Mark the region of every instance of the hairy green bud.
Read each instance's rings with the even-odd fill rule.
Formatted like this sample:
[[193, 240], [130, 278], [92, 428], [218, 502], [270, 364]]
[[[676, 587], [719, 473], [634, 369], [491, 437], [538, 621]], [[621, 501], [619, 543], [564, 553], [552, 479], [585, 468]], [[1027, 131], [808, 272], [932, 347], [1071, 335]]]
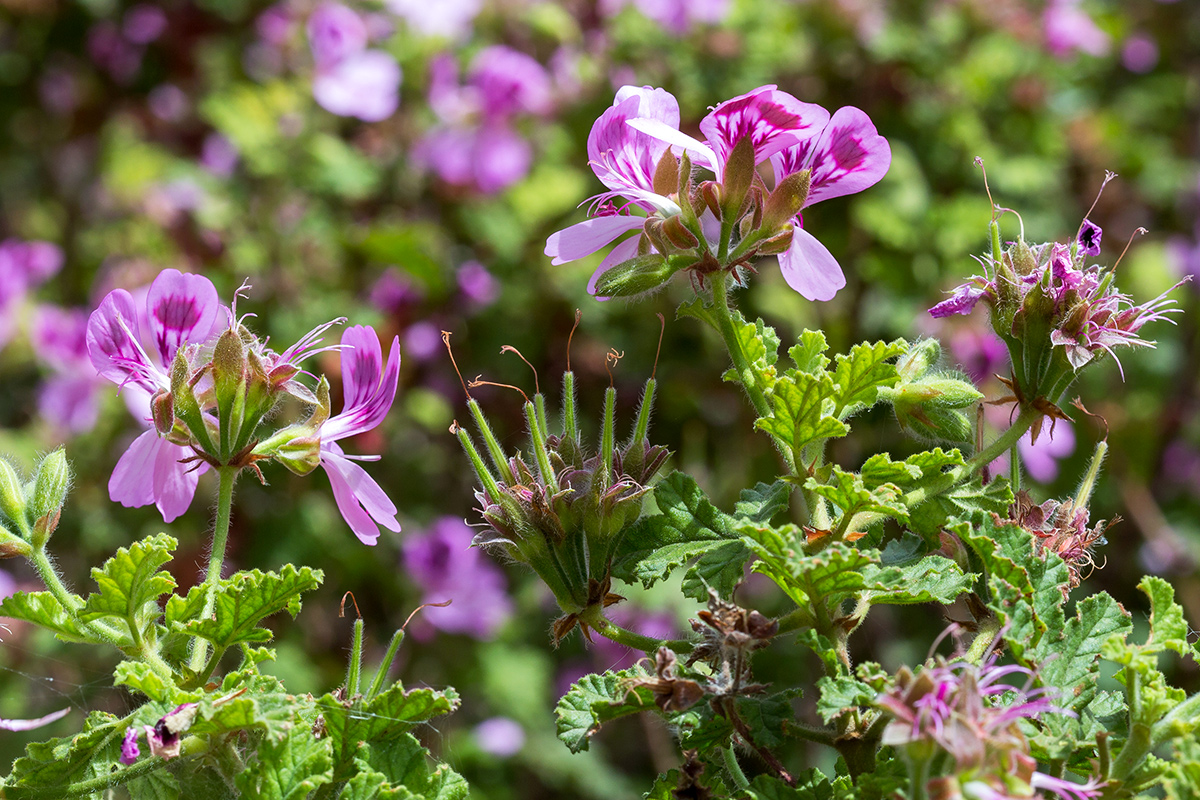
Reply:
[[27, 528], [28, 522], [26, 515], [27, 505], [25, 494], [20, 477], [12, 466], [4, 459], [0, 457], [0, 511], [15, 524], [19, 531]]
[[692, 259], [674, 257], [669, 259], [657, 253], [651, 253], [630, 259], [608, 270], [598, 278], [595, 287], [596, 295], [602, 297], [632, 297], [652, 291], [662, 286], [678, 271], [689, 264]]
[[29, 503], [30, 515], [35, 521], [59, 511], [64, 503], [71, 479], [70, 468], [63, 448], [59, 448], [45, 457], [40, 464], [35, 481], [33, 495]]

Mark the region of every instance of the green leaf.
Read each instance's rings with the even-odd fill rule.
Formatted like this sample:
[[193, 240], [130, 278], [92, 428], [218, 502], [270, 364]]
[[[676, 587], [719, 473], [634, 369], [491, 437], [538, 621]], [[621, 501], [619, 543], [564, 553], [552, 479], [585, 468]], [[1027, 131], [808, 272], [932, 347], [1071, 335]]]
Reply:
[[131, 800], [179, 800], [182, 796], [178, 780], [170, 773], [163, 769], [159, 769], [130, 781], [127, 785]]
[[283, 738], [263, 737], [257, 748], [258, 758], [249, 762], [245, 770], [236, 777], [236, 783], [246, 800], [301, 800], [318, 787], [332, 780], [332, 760], [328, 739], [316, 739], [306, 726], [298, 725], [291, 728]]
[[164, 703], [185, 702], [175, 697], [177, 690], [156, 673], [146, 663], [131, 661], [121, 661], [114, 670], [114, 685], [123, 685], [139, 692], [154, 701]]
[[73, 736], [31, 743], [26, 746], [25, 755], [16, 759], [5, 782], [5, 797], [10, 798], [21, 798], [34, 795], [29, 790], [36, 789], [39, 797], [49, 797], [48, 791], [75, 782], [98, 776], [100, 770], [116, 762], [120, 754], [120, 743], [124, 728], [116, 716], [102, 712], [92, 712], [86, 720], [83, 731]]
[[[748, 322], [736, 310], [732, 312], [734, 331], [742, 352], [750, 368], [754, 372], [759, 385], [768, 393], [778, 377], [776, 367], [780, 341], [774, 329], [766, 325], [761, 318], [752, 323]], [[731, 368], [722, 375], [722, 380], [743, 383], [742, 376], [738, 375], [736, 369]]]
[[962, 594], [972, 590], [976, 576], [970, 573], [964, 574], [957, 564], [951, 560], [937, 555], [928, 555], [917, 560], [898, 566], [884, 566], [870, 565], [864, 569], [864, 581], [882, 588], [866, 590], [863, 598], [871, 604], [906, 605], [934, 602], [948, 605]]
[[89, 595], [79, 615], [81, 621], [88, 622], [104, 617], [115, 617], [121, 619], [133, 635], [138, 636], [162, 613], [156, 599], [173, 590], [176, 585], [174, 578], [159, 567], [171, 560], [171, 555], [177, 545], [177, 540], [166, 534], [160, 533], [135, 543], [128, 548], [122, 548], [100, 568], [93, 568], [91, 574], [99, 589], [97, 593]]
[[801, 372], [789, 371], [775, 383], [770, 399], [773, 416], [757, 419], [755, 427], [776, 437], [791, 448], [794, 460], [802, 461], [803, 450], [810, 444], [829, 438], [845, 436], [850, 429], [834, 415], [836, 388], [827, 373], [817, 375]]
[[787, 737], [787, 727], [794, 721], [794, 713], [790, 702], [802, 693], [800, 689], [793, 688], [762, 697], [752, 696], [737, 698], [736, 705], [738, 714], [750, 730], [756, 744], [769, 748], [775, 748], [783, 744]]
[[922, 476], [922, 471], [918, 466], [903, 462], [892, 461], [887, 453], [881, 453], [872, 456], [863, 464], [860, 473], [863, 484], [868, 488], [873, 489], [885, 484], [905, 484], [914, 482]]
[[800, 335], [798, 343], [788, 350], [788, 355], [800, 372], [815, 374], [824, 373], [831, 361], [823, 354], [829, 349], [824, 332], [805, 329]]
[[1045, 686], [1060, 688], [1064, 693], [1056, 700], [1056, 704], [1080, 714], [1097, 695], [1100, 679], [1099, 658], [1104, 643], [1113, 635], [1123, 637], [1133, 629], [1129, 613], [1107, 593], [1098, 593], [1081, 600], [1076, 607], [1076, 614], [1061, 628], [1051, 628], [1034, 649], [1031, 660], [1040, 665], [1040, 679]]
[[[699, 775], [693, 780], [685, 778], [679, 769], [673, 769], [658, 776], [650, 790], [643, 795], [644, 800], [677, 800], [681, 797], [692, 796], [706, 796], [714, 798], [730, 797], [722, 778], [715, 770], [701, 765]], [[681, 786], [684, 792], [692, 791], [692, 795], [677, 793]], [[700, 795], [697, 786], [701, 790], [708, 790], [708, 795]]]
[[201, 583], [192, 587], [186, 596], [173, 595], [167, 599], [164, 611], [164, 625], [169, 628], [174, 628], [199, 617], [202, 614], [206, 598], [205, 587]]
[[751, 783], [751, 789], [746, 795], [753, 800], [831, 800], [834, 796], [833, 789], [828, 779], [818, 770], [811, 768], [796, 777], [796, 787], [790, 787], [771, 775], [758, 775]]
[[935, 540], [939, 532], [957, 520], [963, 520], [978, 524], [992, 513], [1005, 516], [1014, 499], [1007, 478], [994, 478], [984, 487], [979, 476], [969, 481], [909, 509], [909, 529]]
[[444, 764], [438, 764], [435, 769], [430, 770], [427, 750], [409, 733], [397, 738], [364, 746], [365, 757], [360, 755], [359, 762], [365, 761], [373, 770], [385, 776], [392, 786], [404, 786], [407, 790], [430, 800], [465, 800], [469, 793], [466, 781], [457, 773]]
[[417, 796], [408, 791], [403, 787], [392, 787], [385, 776], [371, 769], [358, 759], [354, 759], [357, 769], [345, 784], [338, 796], [339, 800], [417, 800]]
[[734, 510], [735, 516], [753, 523], [768, 524], [773, 517], [789, 508], [789, 498], [793, 488], [792, 484], [783, 480], [778, 480], [771, 484], [759, 482], [751, 489], [743, 489]]
[[326, 730], [333, 749], [335, 780], [344, 780], [350, 763], [357, 751], [360, 742], [377, 742], [401, 737], [416, 724], [453, 711], [459, 706], [459, 698], [454, 690], [415, 689], [406, 691], [403, 686], [397, 683], [369, 701], [341, 701], [332, 694], [325, 694], [317, 703], [325, 722]]
[[876, 513], [904, 521], [907, 515], [907, 508], [903, 502], [903, 492], [896, 486], [887, 482], [869, 490], [860, 475], [846, 472], [834, 464], [828, 484], [811, 477], [805, 483], [805, 489], [828, 500], [841, 511], [838, 520], [851, 518], [858, 513]]
[[844, 419], [861, 410], [876, 404], [879, 388], [894, 386], [899, 378], [894, 364], [886, 362], [904, 353], [908, 346], [905, 340], [899, 339], [892, 342], [861, 343], [851, 348], [849, 354], [837, 356], [832, 380], [837, 384], [835, 415], [838, 419]]
[[843, 714], [854, 710], [859, 707], [871, 707], [880, 693], [871, 686], [854, 677], [846, 675], [833, 676], [825, 674], [817, 682], [819, 697], [817, 704], [817, 710], [826, 725]]
[[286, 608], [294, 617], [300, 606], [299, 596], [303, 592], [315, 589], [323, 579], [322, 571], [304, 567], [299, 569], [287, 563], [279, 574], [256, 570], [240, 572], [218, 583], [213, 617], [190, 621], [183, 626], [188, 633], [206, 639], [219, 648], [226, 648], [241, 642], [260, 642], [269, 640], [272, 635], [268, 629], [256, 627], [260, 620]]
[[49, 592], [17, 592], [0, 601], [0, 616], [29, 622], [52, 631], [59, 640], [70, 642], [90, 642], [94, 641], [66, 611], [54, 596]]
[[602, 674], [589, 674], [579, 679], [559, 701], [555, 709], [558, 737], [574, 754], [588, 749], [590, 738], [605, 723], [615, 719], [648, 710], [657, 710], [651, 690], [644, 686], [631, 686], [629, 680], [646, 678], [648, 673], [636, 667], [618, 672], [609, 671]]
[[656, 486], [654, 496], [660, 514], [642, 518], [622, 539], [615, 553], [612, 575], [628, 583], [639, 581], [647, 588], [668, 577], [673, 570], [699, 556], [701, 560], [686, 573], [684, 590], [687, 596], [700, 600], [708, 598], [705, 582], [727, 595], [741, 578], [743, 565], [750, 555], [733, 532], [731, 518], [713, 506], [692, 478], [682, 472], [674, 472]]

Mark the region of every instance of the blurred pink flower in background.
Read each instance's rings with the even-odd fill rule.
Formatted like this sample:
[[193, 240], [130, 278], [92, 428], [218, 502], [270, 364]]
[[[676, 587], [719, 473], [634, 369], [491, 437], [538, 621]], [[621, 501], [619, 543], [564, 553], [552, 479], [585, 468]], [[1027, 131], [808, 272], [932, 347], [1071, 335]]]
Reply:
[[433, 603], [451, 600], [450, 605], [442, 607], [426, 607], [413, 621], [419, 625], [414, 631], [421, 636], [420, 621], [446, 632], [464, 634], [480, 640], [490, 639], [512, 614], [512, 603], [506, 592], [506, 581], [502, 572], [480, 549], [470, 547], [475, 533], [463, 520], [447, 515], [435, 521], [426, 532], [406, 538], [402, 546], [403, 563], [408, 573], [423, 592], [422, 603]]
[[526, 738], [524, 730], [519, 723], [509, 717], [492, 717], [478, 724], [473, 731], [477, 743], [482, 751], [501, 758], [508, 758], [519, 752], [523, 746]]
[[57, 245], [43, 241], [24, 241], [16, 239], [0, 240], [0, 350], [4, 347], [16, 331], [20, 307], [28, 293], [46, 281], [61, 269], [63, 261], [62, 251]]
[[398, 107], [401, 70], [394, 57], [385, 51], [367, 49], [368, 29], [362, 17], [350, 8], [336, 3], [323, 3], [308, 17], [307, 32], [316, 70], [313, 82], [313, 95], [319, 105], [331, 113], [373, 122], [388, 118]]
[[1066, 59], [1076, 52], [1080, 52], [1099, 57], [1109, 52], [1110, 38], [1080, 6], [1082, 0], [1051, 0], [1043, 13], [1042, 19], [1046, 44], [1051, 53], [1060, 58]]
[[413, 31], [427, 37], [441, 37], [456, 41], [466, 38], [471, 32], [474, 20], [483, 8], [483, 0], [384, 0], [385, 7], [394, 14], [403, 19]]
[[971, 326], [956, 326], [949, 337], [949, 347], [952, 357], [977, 385], [997, 374], [1004, 374], [1008, 359], [1008, 352], [1004, 342], [988, 328]]
[[[1050, 483], [1057, 478], [1059, 471], [1058, 461], [1073, 454], [1076, 448], [1076, 439], [1072, 424], [1065, 420], [1057, 420], [1054, 425], [1044, 425], [1036, 443], [1032, 443], [1030, 432], [1026, 432], [1017, 445], [1022, 467], [1030, 478], [1041, 483]], [[990, 468], [993, 474], [1005, 474], [1009, 467], [1009, 454], [1004, 454], [991, 463]], [[989, 406], [988, 410], [1001, 408], [997, 406]], [[991, 412], [988, 416], [1000, 416], [995, 412]]]
[[732, 7], [732, 0], [601, 0], [599, 7], [601, 14], [608, 17], [614, 16], [627, 6], [632, 5], [643, 15], [656, 23], [665, 30], [675, 35], [686, 34], [694, 25], [719, 23], [728, 15]]
[[156, 40], [166, 31], [168, 20], [166, 12], [160, 7], [146, 3], [131, 6], [123, 17], [122, 26], [122, 32], [125, 38], [131, 42], [144, 45]]
[[95, 65], [105, 72], [118, 84], [129, 84], [140, 70], [143, 54], [143, 47], [130, 41], [124, 37], [117, 23], [107, 20], [103, 20], [96, 23], [89, 29], [86, 46], [88, 54]]
[[104, 381], [97, 373], [88, 356], [86, 341], [88, 311], [84, 309], [69, 309], [46, 305], [39, 307], [35, 314], [30, 338], [35, 352], [41, 361], [55, 373], [41, 385], [38, 397], [39, 414], [55, 426], [74, 433], [90, 430], [95, 424], [98, 413], [97, 389]]
[[459, 267], [456, 276], [457, 285], [465, 298], [476, 308], [481, 308], [489, 305], [499, 297], [500, 289], [499, 281], [480, 262], [472, 260], [464, 263]]
[[1154, 69], [1159, 59], [1159, 50], [1156, 40], [1150, 35], [1143, 33], [1134, 33], [1126, 39], [1122, 47], [1121, 58], [1123, 65], [1132, 72], [1139, 73], [1147, 73]]
[[206, 135], [202, 145], [199, 165], [217, 177], [226, 178], [231, 177], [240, 159], [238, 148], [227, 137], [217, 131]]
[[[671, 639], [679, 636], [679, 631], [673, 614], [663, 611], [650, 611], [631, 605], [623, 604], [606, 611], [607, 617], [615, 624], [642, 635], [657, 639]], [[619, 670], [631, 667], [646, 654], [630, 647], [616, 643], [604, 637], [595, 637], [594, 657], [600, 670]]]

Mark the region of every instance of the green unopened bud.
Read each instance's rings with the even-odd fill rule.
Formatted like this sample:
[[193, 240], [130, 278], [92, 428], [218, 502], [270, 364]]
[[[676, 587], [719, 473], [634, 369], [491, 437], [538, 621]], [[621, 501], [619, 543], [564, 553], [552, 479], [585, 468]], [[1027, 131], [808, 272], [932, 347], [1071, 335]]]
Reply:
[[746, 135], [734, 146], [727, 157], [724, 169], [720, 203], [722, 221], [731, 221], [740, 215], [742, 207], [755, 176], [755, 152], [751, 135]]
[[4, 458], [0, 457], [0, 510], [9, 520], [13, 522], [19, 531], [28, 530], [28, 521], [26, 514], [27, 506], [25, 494], [20, 477], [15, 470]]
[[275, 448], [274, 459], [296, 475], [304, 476], [312, 472], [320, 463], [320, 437], [298, 436]]
[[939, 341], [931, 338], [922, 340], [911, 346], [908, 350], [897, 362], [896, 367], [901, 383], [909, 383], [924, 377], [929, 370], [937, 364], [941, 357], [941, 347]]
[[29, 543], [15, 535], [2, 525], [0, 525], [0, 558], [27, 557], [32, 553], [32, 549]]
[[171, 392], [175, 414], [184, 424], [203, 450], [210, 455], [217, 455], [212, 442], [205, 416], [195, 395], [186, 352], [191, 346], [185, 346], [178, 349], [171, 368]]
[[662, 286], [678, 271], [691, 262], [687, 258], [674, 257], [669, 259], [657, 253], [652, 253], [630, 259], [608, 270], [597, 279], [595, 286], [596, 295], [602, 297], [632, 297], [652, 291]]
[[247, 361], [244, 342], [235, 330], [227, 330], [220, 335], [214, 350], [212, 364], [215, 397], [217, 402], [222, 462], [232, 455], [235, 443], [239, 437], [244, 410], [247, 378]]
[[1037, 262], [1032, 251], [1022, 239], [1016, 243], [1009, 251], [1012, 265], [1018, 275], [1025, 276], [1034, 272], [1037, 268]]
[[971, 419], [959, 409], [971, 407], [984, 397], [969, 381], [949, 375], [904, 384], [894, 389], [881, 391], [881, 396], [892, 403], [899, 425], [908, 433], [922, 440], [957, 442], [970, 442], [972, 437]]
[[769, 231], [773, 231], [790, 222], [803, 207], [807, 199], [811, 184], [811, 170], [805, 169], [790, 175], [783, 179], [770, 194], [765, 205], [762, 222], [763, 228]]
[[34, 525], [31, 539], [31, 543], [34, 549], [43, 549], [57, 527], [61, 516], [61, 510], [57, 509], [38, 518]]
[[30, 516], [36, 521], [59, 511], [64, 504], [71, 478], [69, 465], [63, 448], [59, 448], [45, 457], [40, 464], [35, 481], [33, 495], [29, 503]]
[[787, 224], [784, 228], [782, 232], [776, 234], [760, 243], [755, 250], [761, 255], [777, 255], [787, 251], [791, 246], [794, 236], [794, 229], [791, 224]]

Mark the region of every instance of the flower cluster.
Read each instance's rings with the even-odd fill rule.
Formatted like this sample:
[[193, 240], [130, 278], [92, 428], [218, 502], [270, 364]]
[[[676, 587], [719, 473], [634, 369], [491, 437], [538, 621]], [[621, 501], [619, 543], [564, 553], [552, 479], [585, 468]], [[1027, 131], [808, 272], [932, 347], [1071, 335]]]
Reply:
[[1084, 576], [1081, 572], [1095, 568], [1093, 548], [1106, 544], [1105, 531], [1121, 519], [1102, 520], [1089, 528], [1089, 511], [1086, 505], [1070, 501], [1048, 500], [1038, 506], [1025, 491], [1020, 491], [1017, 495], [1009, 513], [1010, 519], [1033, 535], [1033, 540], [1040, 553], [1053, 552], [1066, 563], [1069, 574], [1069, 584], [1060, 587], [1065, 598], [1070, 589], [1078, 586]]
[[[273, 459], [297, 474], [307, 474], [319, 465], [327, 471], [340, 511], [360, 540], [372, 545], [379, 534], [377, 523], [397, 532], [396, 508], [364, 470], [342, 451], [336, 442], [377, 427], [393, 403], [399, 376], [399, 344], [395, 341], [385, 367], [378, 335], [371, 329], [357, 326], [347, 329], [340, 345], [320, 347], [323, 334], [341, 319], [320, 325], [282, 353], [272, 350], [237, 318], [234, 309], [220, 305], [214, 285], [205, 277], [167, 269], [154, 280], [140, 303], [125, 289], [111, 291], [88, 320], [86, 339], [89, 356], [98, 374], [123, 388], [128, 404], [149, 428], [122, 455], [108, 484], [112, 499], [131, 508], [154, 503], [168, 522], [182, 514], [192, 502], [199, 474], [210, 468], [259, 469], [257, 462]], [[328, 382], [321, 377], [314, 390], [299, 380], [301, 362], [315, 354], [340, 348], [345, 402], [342, 412], [331, 417]], [[312, 410], [306, 419], [267, 432], [262, 424], [287, 397]]]
[[1060, 414], [1052, 405], [1084, 367], [1108, 353], [1116, 359], [1116, 346], [1154, 347], [1154, 342], [1140, 338], [1141, 327], [1179, 311], [1167, 297], [1181, 282], [1149, 302], [1136, 304], [1114, 286], [1114, 270], [1086, 264], [1088, 256], [1099, 254], [1101, 230], [1086, 219], [1073, 244], [1052, 243], [1030, 246], [1021, 240], [1000, 248], [998, 226], [993, 221], [993, 253], [983, 260], [984, 274], [973, 276], [952, 292], [950, 297], [929, 309], [934, 318], [969, 313], [982, 301], [991, 308], [991, 325], [1007, 346], [1012, 363], [1012, 378], [1008, 382], [1018, 403], [1044, 407], [1051, 416]]
[[965, 661], [939, 662], [914, 674], [905, 667], [898, 673], [894, 687], [877, 698], [876, 704], [894, 717], [884, 730], [882, 743], [895, 747], [926, 776], [928, 764], [942, 752], [954, 759], [951, 774], [929, 778], [926, 788], [931, 796], [969, 798], [973, 800], [1004, 800], [1033, 797], [1036, 791], [1051, 791], [1064, 800], [1085, 800], [1099, 796], [1099, 786], [1093, 782], [1079, 784], [1036, 771], [1037, 763], [1029, 754], [1029, 744], [1018, 723], [1024, 719], [1035, 719], [1047, 713], [1069, 713], [1054, 705], [1050, 690], [1017, 687], [1002, 680], [1011, 674], [1024, 674], [1031, 682], [1034, 674], [1021, 666], [996, 666], [994, 658], [980, 667]]
[[[777, 255], [786, 283], [809, 300], [829, 300], [846, 283], [840, 265], [824, 246], [804, 228], [800, 210], [822, 200], [861, 191], [880, 180], [890, 165], [890, 147], [862, 110], [844, 106], [832, 115], [820, 106], [804, 102], [769, 85], [717, 105], [699, 124], [703, 143], [679, 130], [680, 113], [676, 98], [660, 88], [625, 86], [593, 126], [586, 146], [591, 168], [609, 190], [593, 198], [590, 219], [549, 236], [545, 250], [556, 265], [583, 258], [622, 238], [593, 274], [588, 290], [600, 296], [630, 296], [653, 290], [681, 270], [689, 270], [701, 280], [715, 271], [739, 271], [759, 255]], [[756, 169], [769, 162], [774, 172], [774, 186], [769, 189]], [[693, 181], [692, 164], [713, 172], [714, 180]]]

